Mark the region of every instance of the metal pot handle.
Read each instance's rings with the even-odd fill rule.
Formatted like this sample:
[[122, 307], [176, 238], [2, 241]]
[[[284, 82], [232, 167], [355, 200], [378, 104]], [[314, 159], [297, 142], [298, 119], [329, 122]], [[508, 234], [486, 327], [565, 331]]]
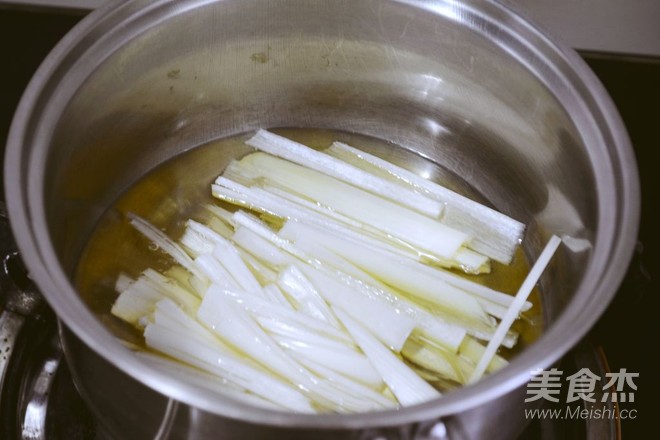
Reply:
[[38, 317], [44, 309], [45, 302], [30, 278], [17, 250], [10, 227], [6, 209], [4, 202], [0, 201], [0, 256], [2, 260], [0, 270], [0, 306], [3, 312], [9, 311], [26, 317], [31, 316]]
[[18, 336], [21, 330], [29, 319], [39, 319], [46, 309], [45, 302], [32, 282], [29, 278], [18, 253], [11, 231], [4, 202], [0, 201], [0, 259], [0, 319], [0, 396], [3, 395], [3, 385]]

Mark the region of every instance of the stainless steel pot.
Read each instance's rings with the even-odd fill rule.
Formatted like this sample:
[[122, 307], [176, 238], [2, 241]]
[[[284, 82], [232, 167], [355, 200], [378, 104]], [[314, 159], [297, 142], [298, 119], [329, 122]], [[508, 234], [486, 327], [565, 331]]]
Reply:
[[[31, 274], [62, 322], [62, 340], [79, 388], [110, 433], [117, 438], [301, 438], [351, 438], [406, 437], [433, 438], [510, 438], [522, 430], [524, 389], [531, 370], [550, 366], [581, 338], [606, 307], [626, 270], [637, 231], [639, 200], [636, 167], [627, 136], [615, 109], [597, 80], [574, 52], [552, 41], [505, 6], [490, 1], [410, 0], [160, 0], [114, 3], [94, 12], [65, 37], [42, 65], [22, 99], [11, 130], [5, 163], [8, 209], [17, 241]], [[550, 233], [565, 235], [567, 242], [542, 280], [547, 333], [503, 371], [441, 399], [397, 411], [368, 414], [308, 416], [259, 409], [189, 387], [143, 365], [116, 341], [78, 296], [71, 281], [80, 253], [100, 216], [122, 192], [147, 171], [179, 153], [214, 138], [275, 126], [321, 127], [345, 130], [382, 138], [426, 156], [465, 179], [499, 209], [530, 224], [526, 250], [533, 259]]]

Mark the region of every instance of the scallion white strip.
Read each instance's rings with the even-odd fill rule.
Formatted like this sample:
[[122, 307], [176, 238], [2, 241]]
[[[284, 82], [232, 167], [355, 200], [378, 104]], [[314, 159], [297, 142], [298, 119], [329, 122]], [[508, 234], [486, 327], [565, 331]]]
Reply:
[[313, 255], [315, 259], [321, 262], [326, 266], [336, 269], [361, 281], [379, 287], [384, 287], [384, 284], [379, 281], [352, 263], [329, 250], [318, 243], [310, 240], [302, 240], [295, 243], [296, 248], [308, 255]]
[[359, 382], [374, 388], [380, 387], [383, 383], [381, 377], [376, 371], [369, 361], [363, 354], [353, 350], [341, 349], [325, 347], [321, 345], [311, 344], [305, 341], [300, 341], [293, 338], [278, 335], [272, 337], [280, 346], [284, 348], [296, 359], [304, 358], [318, 362], [334, 371]]
[[145, 324], [140, 320], [143, 316], [151, 314], [157, 302], [165, 297], [164, 293], [153, 287], [142, 278], [140, 278], [127, 287], [115, 301], [111, 309], [111, 313], [121, 319], [139, 328]]
[[313, 212], [331, 218], [339, 223], [355, 227], [363, 227], [362, 224], [354, 220], [336, 212], [326, 207], [319, 206], [319, 204], [309, 201], [287, 191], [273, 186], [263, 186], [254, 189], [259, 194], [263, 192], [271, 194]]
[[131, 284], [135, 282], [135, 280], [125, 273], [121, 272], [118, 276], [115, 282], [115, 290], [119, 293], [120, 293], [127, 289]]
[[290, 266], [280, 272], [278, 283], [282, 290], [288, 294], [297, 304], [297, 309], [303, 313], [307, 314], [314, 318], [327, 322], [336, 327], [340, 326], [327, 304], [312, 284], [298, 268], [294, 266]]
[[216, 337], [193, 317], [194, 316], [187, 313], [169, 299], [162, 299], [155, 306], [153, 323], [171, 328], [179, 328], [181, 332], [185, 332], [191, 337], [200, 339], [213, 346], [222, 353], [231, 353], [231, 349], [223, 342]]
[[469, 382], [473, 383], [481, 378], [514, 321], [518, 318], [524, 303], [543, 273], [561, 242], [560, 238], [553, 235], [548, 242], [546, 246], [539, 256], [520, 288], [506, 315], [499, 324], [495, 333], [489, 342], [481, 358], [477, 364]]
[[401, 258], [370, 247], [360, 245], [338, 236], [322, 232], [310, 225], [305, 225], [299, 222], [287, 222], [280, 232], [283, 237], [291, 237], [295, 240], [309, 240], [316, 241], [384, 282], [409, 294], [431, 302], [439, 307], [468, 321], [489, 323], [487, 316], [477, 301], [471, 296], [463, 291], [412, 267], [406, 267], [401, 265]]
[[[486, 347], [473, 338], [468, 336], [464, 340], [459, 349], [459, 355], [471, 362], [473, 367], [472, 370], [482, 357]], [[486, 371], [489, 372], [493, 372], [505, 367], [508, 363], [504, 358], [496, 354], [491, 361]], [[470, 373], [467, 378], [471, 377], [472, 371]]]
[[182, 335], [178, 329], [174, 329], [151, 323], [145, 330], [144, 335], [147, 346], [167, 355], [208, 372], [219, 375], [268, 400], [283, 406], [292, 411], [307, 413], [312, 413], [316, 412], [308, 399], [292, 386], [264, 372], [254, 368], [234, 357], [219, 351], [200, 340], [192, 339], [187, 335]]
[[371, 388], [338, 373], [315, 361], [303, 358], [299, 358], [300, 363], [320, 376], [327, 379], [332, 383], [357, 396], [370, 400], [384, 408], [389, 408], [398, 406], [396, 400], [385, 395]]
[[291, 304], [286, 298], [280, 289], [276, 284], [269, 284], [264, 286], [263, 290], [267, 297], [272, 302], [293, 310], [293, 306]]
[[230, 290], [240, 290], [240, 287], [238, 283], [234, 278], [216, 258], [209, 254], [202, 254], [195, 259], [194, 262], [195, 266], [204, 274], [207, 279], [218, 285]]
[[201, 277], [203, 276], [194, 265], [193, 261], [187, 253], [176, 243], [165, 234], [150, 223], [133, 213], [128, 213], [127, 216], [130, 220], [131, 225], [160, 248], [167, 253], [178, 263], [190, 271], [193, 275]]
[[298, 313], [291, 309], [262, 299], [248, 293], [224, 290], [221, 292], [229, 298], [254, 315], [265, 317], [269, 317], [293, 324], [299, 325], [348, 344], [352, 343], [350, 337], [344, 332], [322, 321], [316, 320], [302, 313]]
[[389, 305], [364, 295], [324, 273], [309, 266], [300, 266], [303, 272], [326, 301], [333, 306], [334, 311], [338, 306], [355, 319], [359, 320], [371, 333], [386, 345], [394, 350], [399, 351], [412, 331], [416, 327], [416, 323], [406, 315], [399, 313]]
[[250, 188], [252, 194], [267, 197], [271, 194], [299, 205], [298, 209], [302, 208], [310, 211], [303, 214], [296, 214], [292, 211], [286, 211], [284, 206], [287, 202], [280, 200], [268, 205], [271, 211], [277, 211], [279, 216], [316, 225], [355, 239], [392, 252], [416, 261], [430, 260], [436, 265], [449, 268], [459, 268], [468, 273], [476, 274], [490, 272], [490, 263], [488, 257], [461, 246], [451, 259], [433, 256], [404, 241], [397, 239], [374, 228], [369, 225], [360, 223], [336, 212], [330, 207], [323, 207], [288, 192], [279, 188], [267, 186], [263, 188]]
[[260, 129], [253, 137], [247, 140], [246, 144], [265, 152], [320, 172], [384, 198], [433, 218], [439, 218], [443, 208], [442, 204], [423, 195], [407, 189], [381, 178], [368, 173], [363, 170], [341, 161], [333, 157], [286, 138], [264, 130]]
[[430, 343], [411, 336], [404, 346], [401, 353], [407, 360], [447, 379], [460, 383], [464, 382], [462, 375], [449, 359], [451, 357], [456, 358], [456, 354], [448, 352], [444, 352], [440, 349], [435, 347]]
[[294, 322], [287, 321], [273, 317], [260, 315], [255, 314], [255, 320], [268, 334], [276, 336], [282, 336], [289, 339], [303, 342], [322, 347], [340, 350], [348, 350], [357, 351], [358, 349], [352, 340], [346, 335], [346, 340], [338, 340], [332, 337]]
[[357, 293], [382, 302], [393, 309], [396, 313], [406, 315], [416, 323], [416, 329], [431, 340], [451, 351], [456, 352], [466, 334], [465, 330], [458, 326], [447, 323], [406, 299], [396, 295], [385, 287], [378, 284], [370, 284], [369, 280], [364, 278], [354, 278], [351, 274], [329, 270], [321, 266], [318, 269], [352, 289]]
[[295, 261], [295, 258], [284, 252], [264, 238], [248, 228], [243, 226], [238, 226], [232, 238], [233, 241], [242, 248], [263, 262], [268, 264], [275, 269], [285, 266]]
[[457, 227], [471, 235], [473, 239], [468, 245], [474, 250], [505, 264], [509, 264], [526, 228], [523, 224], [505, 215], [411, 172], [375, 156], [352, 147], [340, 142], [336, 142], [325, 151], [330, 155], [362, 168], [370, 167], [379, 169], [407, 187], [418, 188], [437, 200], [446, 204], [442, 219], [443, 223], [453, 227]]
[[253, 321], [251, 317], [228, 298], [216, 286], [211, 286], [208, 290], [197, 313], [197, 318], [221, 338], [239, 349], [261, 364], [265, 368], [272, 371], [298, 385], [302, 385], [309, 389], [308, 379], [301, 371], [299, 366], [277, 346], [275, 342]]
[[[366, 252], [378, 252], [383, 255], [396, 259], [396, 264], [408, 269], [412, 272], [422, 272], [427, 276], [436, 278], [439, 285], [446, 283], [464, 291], [475, 297], [507, 307], [513, 302], [513, 296], [492, 289], [443, 269], [431, 267], [407, 258], [400, 253], [395, 251], [392, 246], [378, 246], [375, 240], [365, 236], [360, 238], [358, 234], [343, 233], [339, 236], [335, 230], [326, 230], [321, 233], [316, 225], [312, 225], [300, 222], [287, 222], [278, 234], [282, 237], [300, 244], [310, 239], [312, 235], [317, 238], [310, 240], [317, 245], [321, 243], [327, 244], [327, 248], [335, 250], [336, 241], [351, 242], [354, 246], [357, 241]], [[533, 305], [529, 302], [525, 302], [523, 311], [527, 311]], [[350, 261], [349, 257], [343, 257]], [[312, 228], [315, 232], [310, 231]]]
[[241, 257], [234, 245], [227, 241], [223, 241], [218, 243], [213, 251], [213, 257], [222, 264], [227, 271], [236, 281], [242, 290], [258, 294], [263, 297], [263, 292], [261, 286]]
[[335, 313], [379, 373], [388, 387], [394, 394], [399, 402], [405, 406], [424, 402], [442, 396], [439, 392], [416, 374], [385, 346], [341, 309], [335, 309]]
[[278, 277], [277, 272], [272, 268], [267, 266], [245, 250], [240, 247], [239, 252], [245, 263], [258, 281], [263, 285], [271, 284], [276, 282]]
[[372, 226], [440, 257], [451, 258], [461, 246], [471, 238], [467, 234], [446, 226], [437, 221], [387, 200], [323, 174], [262, 153], [254, 153], [245, 157], [239, 162], [257, 170], [263, 178], [270, 180], [294, 193], [316, 201], [358, 221]]
[[[492, 339], [496, 330], [496, 326], [493, 330], [489, 331], [472, 329], [468, 329], [468, 335], [475, 338], [479, 340], [488, 342]], [[502, 341], [501, 345], [507, 348], [512, 348], [516, 345], [518, 340], [519, 334], [511, 330], [509, 330]]]
[[167, 297], [183, 308], [187, 312], [191, 314], [195, 312], [200, 303], [199, 297], [191, 290], [182, 287], [172, 279], [161, 274], [150, 268], [144, 271], [142, 277], [155, 288], [159, 290]]
[[154, 368], [161, 370], [183, 382], [186, 382], [202, 390], [211, 390], [221, 395], [225, 395], [238, 401], [259, 407], [267, 408], [277, 410], [285, 410], [288, 408], [277, 403], [263, 398], [255, 394], [251, 394], [245, 389], [222, 377], [183, 363], [170, 360], [164, 357], [149, 353], [139, 351], [135, 353], [138, 358], [146, 364]]

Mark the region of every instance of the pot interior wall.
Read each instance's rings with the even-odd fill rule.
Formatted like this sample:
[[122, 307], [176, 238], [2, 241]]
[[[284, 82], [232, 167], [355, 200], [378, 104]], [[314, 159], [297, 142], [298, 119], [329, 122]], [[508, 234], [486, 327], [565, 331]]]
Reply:
[[[479, 32], [479, 21], [469, 25], [456, 20], [459, 8], [424, 14], [404, 4], [377, 2], [268, 2], [245, 0], [238, 2], [216, 2], [188, 9], [194, 2], [183, 3], [176, 16], [166, 7], [144, 11], [125, 26], [102, 35], [72, 67], [83, 86], [69, 87], [73, 95], [58, 120], [46, 166], [47, 217], [55, 248], [66, 271], [72, 275], [81, 251], [100, 216], [122, 192], [146, 172], [171, 157], [210, 140], [259, 128], [279, 126], [333, 128], [377, 137], [422, 154], [465, 179], [498, 209], [530, 225], [526, 250], [534, 256], [550, 231], [591, 239], [598, 219], [593, 174], [584, 146], [568, 114], [533, 71], [534, 65], [525, 65]], [[561, 254], [552, 270], [553, 283], [546, 288], [544, 302], [549, 319], [561, 311], [588, 261], [588, 254]]]

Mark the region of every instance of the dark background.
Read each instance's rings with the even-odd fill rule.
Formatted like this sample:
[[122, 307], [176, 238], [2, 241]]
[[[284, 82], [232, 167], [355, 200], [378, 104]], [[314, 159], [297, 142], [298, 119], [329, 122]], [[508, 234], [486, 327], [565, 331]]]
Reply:
[[[622, 422], [624, 439], [648, 438], [648, 432], [654, 432], [657, 404], [660, 399], [658, 381], [660, 370], [653, 362], [658, 350], [660, 319], [657, 296], [657, 270], [659, 242], [657, 230], [660, 225], [658, 213], [658, 177], [660, 170], [655, 155], [660, 148], [660, 110], [660, 59], [634, 57], [611, 54], [580, 53], [601, 80], [611, 95], [623, 118], [634, 146], [640, 171], [642, 194], [642, 217], [638, 249], [624, 282], [612, 304], [588, 337], [594, 344], [602, 346], [612, 371], [617, 372], [624, 367], [630, 372], [638, 372], [636, 402], [625, 404], [622, 408], [637, 409], [637, 419]], [[84, 12], [3, 9], [0, 5], [0, 159], [3, 154], [10, 123], [16, 106], [33, 73], [57, 41], [84, 16]]]

